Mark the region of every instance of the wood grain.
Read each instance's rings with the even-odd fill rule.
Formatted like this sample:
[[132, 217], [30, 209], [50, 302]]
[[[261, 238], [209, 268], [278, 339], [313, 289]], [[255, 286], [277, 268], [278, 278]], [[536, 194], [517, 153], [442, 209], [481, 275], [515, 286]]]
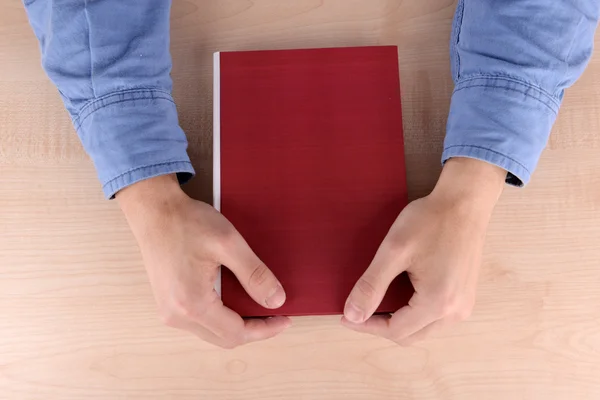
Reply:
[[[507, 188], [496, 211], [488, 237], [476, 309], [472, 319], [413, 347], [403, 348], [340, 328], [336, 317], [294, 319], [294, 327], [276, 339], [230, 351], [221, 351], [179, 332], [160, 326], [136, 245], [115, 203], [104, 201], [92, 167], [80, 145], [57, 93], [41, 70], [37, 45], [19, 1], [2, 2], [0, 6], [0, 257], [0, 399], [346, 399], [600, 399], [600, 134], [600, 59], [596, 53], [584, 77], [568, 92], [552, 137], [530, 186], [522, 190]], [[448, 39], [455, 4], [449, 0], [402, 1], [398, 0], [175, 0], [172, 15], [172, 40], [174, 92], [198, 176], [186, 190], [201, 199], [210, 200], [212, 52], [218, 50], [264, 49], [393, 44], [399, 45], [407, 160], [411, 198], [428, 193], [439, 172], [439, 158], [452, 85], [449, 72]]]

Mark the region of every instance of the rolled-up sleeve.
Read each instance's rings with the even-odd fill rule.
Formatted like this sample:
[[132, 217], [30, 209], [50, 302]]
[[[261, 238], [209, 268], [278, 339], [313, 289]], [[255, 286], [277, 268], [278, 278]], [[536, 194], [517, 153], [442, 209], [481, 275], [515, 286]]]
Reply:
[[600, 12], [600, 1], [593, 0], [459, 0], [452, 29], [451, 52], [452, 73], [455, 84], [449, 115], [442, 162], [454, 157], [470, 157], [490, 162], [506, 170], [508, 183], [520, 186], [529, 181], [547, 141], [558, 112], [565, 89], [575, 82], [585, 68], [592, 54], [594, 35]]
[[120, 0], [25, 0], [25, 6], [33, 29], [40, 43], [43, 67], [59, 91], [85, 149], [93, 160], [106, 196], [110, 198], [123, 188], [141, 180], [164, 174], [176, 173], [182, 184], [194, 174], [187, 152], [187, 139], [178, 122], [177, 110], [171, 95], [172, 84], [170, 76], [171, 60], [169, 49], [169, 21], [171, 1], [165, 0], [124, 1]]

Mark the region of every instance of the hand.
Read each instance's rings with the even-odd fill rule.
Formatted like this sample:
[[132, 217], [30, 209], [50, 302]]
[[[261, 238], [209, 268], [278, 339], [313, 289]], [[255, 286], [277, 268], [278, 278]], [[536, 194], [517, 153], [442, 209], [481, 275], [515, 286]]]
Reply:
[[[443, 169], [440, 180], [431, 194], [408, 205], [397, 218], [377, 252], [371, 264], [352, 290], [346, 303], [342, 323], [351, 329], [380, 336], [403, 345], [408, 345], [427, 336], [431, 332], [451, 322], [465, 319], [469, 316], [474, 304], [477, 278], [480, 266], [486, 230], [494, 207], [502, 191], [506, 174], [504, 170], [482, 161], [464, 158], [456, 158], [448, 161]], [[390, 316], [372, 316], [382, 299], [391, 281], [404, 270], [408, 272], [415, 291], [408, 304]]]
[[285, 292], [274, 275], [253, 252], [242, 237], [225, 217], [209, 205], [192, 199], [185, 195], [174, 176], [161, 176], [137, 183], [120, 191], [116, 197], [138, 242], [162, 318], [167, 325], [192, 332], [202, 339], [225, 348], [231, 348], [249, 342], [266, 339], [278, 334], [290, 325], [290, 319], [283, 317], [245, 320], [224, 305], [214, 288], [219, 266], [224, 265], [233, 271], [251, 297], [260, 304], [268, 308], [279, 308], [285, 301]]

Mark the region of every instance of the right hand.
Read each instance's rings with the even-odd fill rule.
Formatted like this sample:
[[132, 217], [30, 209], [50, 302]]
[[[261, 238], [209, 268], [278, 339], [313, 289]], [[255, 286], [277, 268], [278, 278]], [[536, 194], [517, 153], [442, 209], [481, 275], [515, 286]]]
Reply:
[[138, 242], [159, 309], [160, 314], [167, 325], [191, 332], [204, 340], [224, 348], [231, 348], [250, 342], [267, 339], [278, 334], [291, 325], [288, 317], [243, 320], [237, 313], [224, 306], [214, 286], [220, 264], [226, 266], [234, 273], [250, 296], [262, 306], [273, 309], [281, 306], [285, 301], [285, 292], [275, 276], [254, 253], [240, 234], [225, 217], [208, 204], [191, 199], [180, 188], [175, 175], [168, 175], [144, 180], [120, 191], [116, 197]]

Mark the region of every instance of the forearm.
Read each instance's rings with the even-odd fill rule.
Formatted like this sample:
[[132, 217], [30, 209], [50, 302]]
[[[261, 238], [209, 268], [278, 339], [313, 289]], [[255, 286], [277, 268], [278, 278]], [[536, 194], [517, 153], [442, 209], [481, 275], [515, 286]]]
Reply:
[[451, 50], [453, 77], [456, 84], [451, 103], [442, 162], [455, 157], [475, 158], [497, 166], [507, 171], [506, 182], [520, 186], [528, 182], [546, 144], [560, 106], [564, 90], [580, 76], [591, 56], [594, 35], [600, 12], [600, 4], [595, 0], [558, 0], [550, 2], [543, 0], [460, 0], [453, 27]]
[[187, 152], [187, 140], [178, 122], [177, 111], [171, 95], [169, 40], [169, 26], [170, 0], [129, 1], [111, 0], [94, 1], [70, 0], [56, 1], [34, 0], [25, 2], [31, 24], [41, 45], [43, 67], [60, 92], [86, 151], [94, 162], [106, 196], [110, 198], [121, 189], [141, 180], [165, 174], [177, 173], [181, 182], [190, 178], [193, 171]]

